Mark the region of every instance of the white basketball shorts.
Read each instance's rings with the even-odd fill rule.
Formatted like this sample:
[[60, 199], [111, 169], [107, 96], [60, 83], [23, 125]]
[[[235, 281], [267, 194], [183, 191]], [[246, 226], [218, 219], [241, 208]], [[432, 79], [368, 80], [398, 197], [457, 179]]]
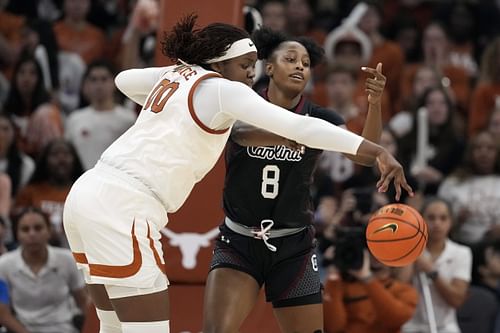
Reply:
[[88, 171], [75, 182], [66, 200], [63, 218], [65, 230], [69, 244], [79, 268], [83, 270], [86, 282], [90, 284], [101, 284], [137, 288], [151, 288], [160, 274], [165, 274], [160, 230], [167, 222], [167, 214], [164, 207], [140, 181], [112, 167], [99, 163], [96, 167]]

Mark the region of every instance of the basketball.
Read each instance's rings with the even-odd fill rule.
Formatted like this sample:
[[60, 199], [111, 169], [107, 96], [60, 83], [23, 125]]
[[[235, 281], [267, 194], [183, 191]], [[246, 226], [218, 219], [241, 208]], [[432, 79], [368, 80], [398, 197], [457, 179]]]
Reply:
[[366, 229], [366, 238], [368, 247], [373, 256], [387, 266], [399, 267], [408, 265], [415, 261], [420, 255], [426, 246], [428, 235], [427, 225], [418, 211], [408, 205], [396, 203], [397, 204], [389, 204], [381, 208], [371, 216]]

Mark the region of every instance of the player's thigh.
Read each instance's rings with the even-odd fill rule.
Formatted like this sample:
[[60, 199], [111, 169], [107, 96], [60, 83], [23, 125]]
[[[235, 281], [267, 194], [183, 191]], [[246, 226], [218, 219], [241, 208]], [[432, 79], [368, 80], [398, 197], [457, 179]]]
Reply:
[[321, 303], [317, 304], [312, 304], [297, 306], [274, 308], [274, 313], [277, 319], [282, 332], [285, 333], [323, 333], [323, 307]]
[[139, 322], [162, 321], [170, 320], [170, 306], [168, 289], [157, 292], [143, 295], [139, 295], [120, 298], [112, 298], [111, 302], [120, 322]]
[[112, 303], [110, 301], [109, 297], [105, 288], [104, 285], [100, 284], [87, 284], [87, 289], [89, 293], [95, 307], [101, 310], [108, 311], [112, 311], [113, 309]]
[[204, 314], [203, 333], [226, 333], [224, 332], [233, 333], [238, 331], [241, 325], [254, 306], [258, 297], [259, 290], [259, 286], [256, 280], [250, 275], [244, 272], [230, 268], [218, 268], [212, 270], [208, 275], [205, 292], [204, 303]]

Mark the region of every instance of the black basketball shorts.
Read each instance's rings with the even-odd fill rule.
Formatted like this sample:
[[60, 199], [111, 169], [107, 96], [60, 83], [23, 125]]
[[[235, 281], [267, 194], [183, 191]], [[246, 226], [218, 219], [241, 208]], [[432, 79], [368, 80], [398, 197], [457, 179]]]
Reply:
[[224, 224], [219, 227], [221, 232], [216, 242], [211, 263], [210, 270], [226, 267], [244, 272], [252, 276], [258, 283], [261, 288], [265, 284], [266, 301], [272, 302], [273, 307], [282, 307], [322, 303], [321, 286], [317, 258], [315, 251], [316, 243], [314, 236], [314, 228], [311, 226], [295, 234], [283, 237], [269, 239], [268, 242], [277, 247], [277, 251], [273, 252], [268, 249], [263, 240], [241, 235], [231, 230]]

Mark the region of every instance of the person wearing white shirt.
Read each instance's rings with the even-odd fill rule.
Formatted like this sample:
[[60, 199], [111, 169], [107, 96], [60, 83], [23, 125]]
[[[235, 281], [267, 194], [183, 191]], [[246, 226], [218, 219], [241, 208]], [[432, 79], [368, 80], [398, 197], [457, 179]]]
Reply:
[[[472, 263], [472, 253], [469, 247], [454, 242], [448, 237], [452, 224], [452, 214], [450, 206], [447, 202], [439, 198], [431, 197], [424, 204], [421, 210], [423, 218], [428, 225], [429, 237], [424, 254], [418, 258], [414, 265], [411, 275], [414, 286], [419, 289], [420, 300], [413, 318], [403, 326], [402, 333], [426, 333], [433, 332], [430, 328], [433, 324], [437, 329], [436, 333], [461, 333], [456, 316], [456, 311], [465, 301], [471, 277]], [[424, 288], [425, 280], [429, 281], [430, 302], [426, 302]], [[419, 273], [424, 273], [427, 278], [423, 278]], [[431, 312], [436, 319], [433, 323]]]
[[73, 111], [67, 119], [65, 136], [75, 147], [85, 170], [92, 168], [106, 148], [122, 134], [135, 122], [136, 114], [131, 110], [125, 108], [115, 102], [115, 95], [116, 91], [113, 80], [114, 73], [110, 64], [103, 61], [97, 61], [89, 65], [83, 79], [83, 91], [86, 98], [91, 104], [86, 107]]

